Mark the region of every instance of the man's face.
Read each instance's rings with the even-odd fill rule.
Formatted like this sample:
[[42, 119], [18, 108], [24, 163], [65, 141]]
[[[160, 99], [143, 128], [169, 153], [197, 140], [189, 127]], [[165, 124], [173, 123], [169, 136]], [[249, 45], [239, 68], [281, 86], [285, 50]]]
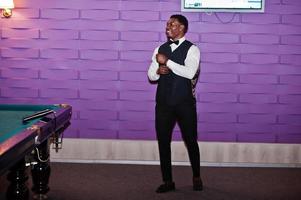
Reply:
[[176, 40], [179, 39], [185, 35], [184, 30], [184, 25], [181, 24], [178, 20], [174, 18], [170, 18], [167, 23], [166, 26], [166, 35], [168, 39]]

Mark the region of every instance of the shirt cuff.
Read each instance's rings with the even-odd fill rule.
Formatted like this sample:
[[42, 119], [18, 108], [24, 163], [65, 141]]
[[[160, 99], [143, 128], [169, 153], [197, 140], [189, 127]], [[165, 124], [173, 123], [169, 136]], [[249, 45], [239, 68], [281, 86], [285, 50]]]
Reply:
[[171, 61], [173, 60], [168, 59], [166, 63], [166, 66], [170, 68], [172, 71], [173, 69], [173, 65], [174, 67], [175, 62]]
[[160, 77], [161, 76], [156, 73], [153, 77], [154, 82], [155, 81], [159, 79]]

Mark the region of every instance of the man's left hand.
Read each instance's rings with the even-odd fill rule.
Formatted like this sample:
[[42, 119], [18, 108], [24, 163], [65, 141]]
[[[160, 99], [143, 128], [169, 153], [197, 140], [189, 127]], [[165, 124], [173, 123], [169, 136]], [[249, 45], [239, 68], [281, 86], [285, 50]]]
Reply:
[[156, 58], [157, 62], [161, 65], [166, 65], [166, 63], [168, 59], [164, 54], [158, 53], [156, 56]]

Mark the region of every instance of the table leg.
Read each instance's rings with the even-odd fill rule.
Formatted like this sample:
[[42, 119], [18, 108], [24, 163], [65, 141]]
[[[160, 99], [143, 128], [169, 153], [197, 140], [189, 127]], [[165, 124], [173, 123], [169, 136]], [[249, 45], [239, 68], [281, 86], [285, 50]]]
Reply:
[[9, 173], [8, 174], [7, 178], [10, 182], [10, 185], [8, 186], [7, 193], [6, 195], [8, 200], [28, 200], [29, 196], [29, 192], [26, 182], [28, 179], [28, 177], [26, 173], [25, 159], [21, 159], [16, 165], [11, 168]]
[[37, 199], [47, 199], [47, 195], [46, 194], [49, 190], [48, 184], [49, 182], [50, 173], [49, 156], [50, 156], [49, 151], [49, 142], [50, 141], [46, 140], [38, 146], [35, 152], [35, 159], [37, 160], [37, 164], [35, 164], [32, 168], [31, 173], [32, 171], [32, 178], [33, 184], [32, 191], [35, 193], [34, 198]]

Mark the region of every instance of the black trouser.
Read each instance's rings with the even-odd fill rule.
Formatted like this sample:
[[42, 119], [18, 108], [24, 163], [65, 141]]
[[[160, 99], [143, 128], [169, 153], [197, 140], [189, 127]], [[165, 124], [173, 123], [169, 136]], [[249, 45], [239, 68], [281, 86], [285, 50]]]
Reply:
[[172, 181], [171, 156], [171, 142], [173, 129], [176, 122], [178, 122], [182, 135], [184, 141], [187, 149], [194, 177], [200, 177], [200, 156], [199, 149], [197, 141], [197, 123], [196, 104], [182, 104], [174, 106], [169, 106], [160, 104], [156, 104], [156, 129], [159, 148], [160, 161], [162, 176], [164, 182]]

